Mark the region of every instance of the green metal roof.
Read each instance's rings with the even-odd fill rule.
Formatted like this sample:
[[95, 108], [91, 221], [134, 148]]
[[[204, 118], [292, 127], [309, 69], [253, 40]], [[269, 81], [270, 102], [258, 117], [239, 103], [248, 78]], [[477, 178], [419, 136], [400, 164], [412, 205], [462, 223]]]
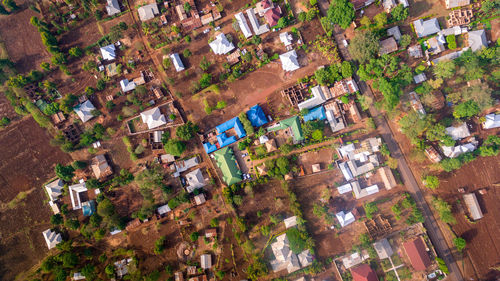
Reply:
[[230, 147], [225, 147], [221, 149], [214, 152], [213, 154], [216, 161], [217, 165], [221, 170], [223, 174], [223, 179], [227, 185], [231, 185], [239, 182], [242, 180], [241, 175], [241, 171], [238, 169], [233, 151]]
[[301, 141], [305, 138], [304, 137], [301, 126], [299, 116], [295, 116], [290, 118], [280, 121], [278, 126], [275, 126], [268, 128], [268, 131], [276, 131], [285, 129], [290, 127], [292, 131], [294, 138], [297, 142]]

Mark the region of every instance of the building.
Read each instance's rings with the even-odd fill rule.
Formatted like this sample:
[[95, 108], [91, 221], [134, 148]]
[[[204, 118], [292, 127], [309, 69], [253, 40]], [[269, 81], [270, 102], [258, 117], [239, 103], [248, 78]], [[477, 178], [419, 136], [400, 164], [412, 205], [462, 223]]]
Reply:
[[106, 159], [105, 155], [96, 155], [92, 160], [91, 164], [91, 168], [94, 174], [97, 179], [105, 178], [113, 173], [111, 166], [108, 163]]
[[418, 45], [410, 46], [408, 49], [408, 53], [410, 57], [415, 58], [419, 58], [423, 57], [422, 49], [420, 44], [416, 44]]
[[[422, 115], [426, 115], [426, 112], [420, 100], [418, 94], [417, 96], [416, 92], [413, 91], [409, 93], [410, 102], [413, 109], [417, 112]], [[424, 78], [420, 77], [417, 77], [418, 75], [414, 77], [415, 82], [416, 81], [420, 81], [426, 77], [424, 76], [426, 75], [423, 76]], [[425, 73], [420, 73], [423, 74]]]
[[394, 37], [395, 40], [399, 43], [400, 40], [402, 35], [401, 34], [400, 30], [398, 26], [395, 26], [390, 28], [386, 31], [388, 36], [390, 36]]
[[352, 275], [353, 281], [377, 281], [379, 280], [376, 274], [371, 267], [367, 264], [361, 264], [361, 265], [354, 267], [350, 269]]
[[344, 213], [344, 211], [339, 211], [341, 212], [336, 213], [336, 217], [339, 222], [339, 224], [342, 226], [340, 227], [344, 227], [354, 222], [355, 220], [355, 218], [352, 212]]
[[133, 81], [129, 81], [128, 79], [124, 79], [120, 81], [120, 85], [122, 90], [124, 93], [134, 90], [136, 87], [136, 83]]
[[237, 21], [241, 31], [245, 37], [246, 38], [248, 38], [252, 36], [252, 33], [245, 18], [243, 13], [241, 12], [238, 13], [234, 15]]
[[492, 113], [485, 116], [485, 120], [482, 124], [484, 129], [491, 129], [500, 127], [500, 114], [494, 114]]
[[179, 72], [185, 70], [185, 68], [181, 59], [178, 53], [174, 53], [170, 55], [170, 59], [171, 59], [177, 72]]
[[395, 0], [383, 0], [383, 3], [382, 4], [386, 13], [390, 13], [390, 12], [392, 9], [393, 8], [397, 5]]
[[438, 22], [437, 18], [435, 18], [424, 21], [422, 19], [416, 20], [413, 22], [414, 28], [416, 33], [419, 38], [425, 37], [439, 32], [441, 29]]
[[179, 177], [181, 173], [186, 171], [191, 168], [195, 167], [199, 164], [199, 160], [197, 156], [185, 160], [179, 161], [178, 161], [170, 165], [170, 170], [173, 171], [173, 176], [175, 177]]
[[200, 265], [202, 269], [210, 269], [212, 266], [212, 262], [211, 255], [209, 254], [204, 254], [200, 256]]
[[303, 117], [304, 122], [306, 122], [314, 120], [323, 120], [327, 119], [325, 108], [324, 106], [319, 106], [309, 110], [307, 114], [306, 113]]
[[480, 29], [482, 30], [469, 31], [468, 34], [468, 42], [469, 46], [472, 50], [473, 51], [478, 51], [482, 49], [483, 48], [487, 48], [488, 46], [487, 38], [486, 37], [486, 33], [484, 29]]
[[145, 5], [140, 7], [137, 9], [139, 17], [141, 21], [147, 21], [153, 19], [155, 16], [159, 14], [159, 11], [158, 7], [156, 3], [152, 3], [152, 4]]
[[132, 258], [128, 258], [130, 259], [123, 259], [114, 263], [116, 273], [117, 277], [121, 279], [124, 275], [128, 274], [129, 270], [129, 265], [132, 261]]
[[116, 63], [106, 64], [105, 67], [106, 75], [110, 77], [117, 75], [118, 75], [117, 67]]
[[183, 272], [178, 271], [180, 272], [175, 272], [174, 277], [175, 279], [173, 280], [178, 281], [184, 281]]
[[286, 229], [293, 227], [297, 225], [297, 216], [291, 216], [293, 217], [289, 217], [285, 219], [284, 218], [284, 222]]
[[463, 6], [468, 5], [470, 4], [470, 0], [445, 0], [446, 8], [447, 9], [451, 9]]
[[278, 6], [272, 8], [267, 10], [264, 14], [264, 18], [265, 18], [270, 27], [272, 27], [276, 26], [278, 22], [281, 17], [281, 8]]
[[311, 94], [312, 94], [310, 98], [298, 104], [298, 106], [299, 110], [308, 109], [310, 109], [320, 105], [326, 102], [329, 98], [331, 96], [328, 88], [324, 86], [320, 86], [318, 85], [312, 88], [311, 89]]
[[[227, 146], [233, 143], [238, 139], [246, 136], [246, 133], [241, 122], [240, 123], [239, 117], [235, 117], [215, 127], [218, 134], [216, 137], [220, 148]], [[235, 135], [228, 137], [227, 132], [231, 130], [234, 130]]]
[[217, 165], [221, 171], [223, 175], [223, 181], [229, 186], [236, 183], [240, 182], [242, 180], [241, 173], [237, 165], [236, 159], [234, 155], [233, 150], [229, 147], [225, 147], [215, 152], [212, 155], [215, 160]]
[[[419, 84], [427, 80], [427, 78], [425, 74], [426, 73], [421, 73], [419, 74], [418, 74], [414, 76], [413, 77], [414, 82], [417, 84]], [[414, 93], [413, 91], [412, 93]], [[418, 99], [418, 96], [417, 97]]]
[[121, 10], [119, 4], [117, 0], [107, 0], [106, 9], [108, 15], [111, 16], [112, 16], [121, 12]]
[[429, 146], [429, 147], [425, 149], [425, 153], [426, 155], [432, 162], [437, 163], [441, 161], [442, 159], [441, 155], [438, 152], [433, 146]]
[[335, 82], [334, 86], [329, 88], [332, 98], [336, 98], [349, 94], [355, 93], [359, 91], [359, 89], [355, 81], [351, 78], [352, 79], [345, 79]]
[[166, 118], [161, 112], [159, 108], [160, 107], [155, 107], [140, 113], [140, 115], [143, 123], [147, 124], [148, 128], [148, 129], [152, 129], [157, 128], [166, 124], [167, 124]]
[[58, 199], [58, 197], [62, 195], [63, 187], [64, 189], [64, 184], [62, 180], [61, 179], [57, 179], [45, 185], [46, 192], [50, 199], [50, 201], [54, 201]]
[[286, 47], [291, 45], [292, 44], [293, 36], [287, 32], [281, 32], [279, 36], [280, 40], [284, 45]]
[[373, 185], [363, 188], [361, 188], [358, 181], [355, 181], [351, 183], [351, 184], [355, 198], [358, 199], [374, 194], [379, 192], [379, 189], [377, 184]]
[[86, 101], [80, 104], [74, 108], [75, 113], [78, 115], [78, 116], [84, 123], [88, 121], [94, 117], [93, 112], [93, 111], [97, 109], [94, 106], [90, 101], [91, 100], [86, 100]]
[[196, 205], [200, 205], [206, 202], [206, 199], [204, 194], [202, 193], [197, 195], [194, 198]]
[[279, 148], [277, 148], [276, 140], [275, 139], [271, 139], [266, 142], [265, 141], [265, 146], [268, 153], [271, 152], [275, 151]]
[[379, 55], [382, 55], [391, 53], [397, 51], [398, 49], [397, 43], [393, 36], [379, 42], [380, 47], [379, 51]]
[[483, 217], [483, 213], [482, 212], [476, 196], [474, 193], [468, 193], [470, 194], [465, 194], [463, 195], [464, 201], [469, 211], [470, 217], [474, 220], [478, 220], [482, 218]]
[[261, 25], [260, 24], [256, 16], [253, 8], [250, 8], [246, 10], [246, 12], [254, 32], [256, 35], [260, 35], [270, 31], [268, 30], [270, 30], [267, 24]]
[[443, 35], [439, 35], [428, 39], [426, 42], [426, 43], [428, 47], [428, 53], [429, 51], [432, 55], [436, 55], [446, 50], [445, 49], [444, 43], [446, 43], [446, 41]]
[[111, 44], [100, 48], [101, 55], [104, 61], [105, 60], [112, 60], [116, 59], [116, 48], [114, 44]]
[[53, 248], [62, 241], [62, 237], [60, 233], [55, 233], [57, 232], [50, 230], [52, 229], [48, 229], [42, 232], [42, 233], [46, 242], [47, 246], [49, 250]]
[[370, 5], [376, 1], [374, 0], [350, 0], [350, 1], [353, 5], [355, 10], [359, 10], [364, 8]]
[[300, 142], [304, 140], [304, 136], [302, 130], [302, 129], [298, 115], [290, 118], [281, 121], [267, 128], [268, 132], [276, 131], [281, 130], [287, 130], [287, 134], [292, 136], [293, 138], [294, 143], [296, 143]]
[[311, 254], [310, 253], [309, 249], [307, 249], [297, 255], [298, 258], [300, 263], [301, 267], [306, 267], [312, 264], [313, 260], [313, 258]]
[[217, 229], [215, 228], [211, 228], [213, 229], [206, 229], [205, 232], [205, 237], [208, 238], [212, 238], [217, 237]]
[[421, 237], [419, 237], [412, 240], [403, 243], [403, 247], [410, 261], [413, 268], [417, 271], [422, 271], [431, 265], [431, 261], [426, 249], [427, 247], [425, 243]]
[[295, 50], [292, 50], [280, 55], [279, 56], [280, 60], [284, 71], [290, 71], [288, 72], [294, 71], [300, 68], [300, 65], [298, 61], [298, 56]]
[[169, 204], [164, 204], [166, 205], [163, 205], [157, 208], [157, 213], [161, 216], [163, 216], [172, 210], [171, 209], [168, 205]]
[[468, 143], [462, 144], [455, 146], [441, 146], [443, 153], [446, 157], [453, 158], [457, 157], [460, 155], [465, 153], [474, 151], [477, 147], [477, 141], [473, 141]]
[[341, 110], [337, 101], [336, 101], [327, 104], [326, 103], [324, 107], [326, 111], [326, 118], [329, 124], [332, 131], [332, 132], [336, 132], [341, 130], [344, 129], [346, 125], [343, 113]]
[[204, 187], [206, 184], [201, 169], [198, 168], [186, 174], [185, 176], [187, 183], [186, 191], [190, 193], [197, 189]]
[[86, 186], [85, 182], [80, 182], [82, 183], [75, 184], [68, 187], [70, 195], [71, 202], [73, 210], [77, 210], [82, 208], [82, 203], [88, 201], [87, 189]]
[[386, 189], [389, 190], [396, 186], [398, 184], [397, 183], [392, 172], [390, 168], [386, 166], [379, 168], [378, 171]]
[[343, 185], [342, 185], [337, 188], [337, 189], [339, 193], [340, 194], [344, 194], [353, 192], [352, 191], [352, 187], [350, 183], [348, 183]]
[[371, 257], [369, 255], [366, 250], [362, 251], [361, 250], [361, 255], [359, 252], [355, 252], [349, 255], [344, 256], [341, 260], [342, 260], [342, 263], [346, 269], [352, 268], [353, 267], [361, 263]]
[[268, 120], [261, 107], [257, 104], [249, 109], [246, 113], [248, 119], [251, 123], [253, 127], [259, 127], [264, 125], [268, 123]]
[[217, 55], [224, 55], [228, 53], [234, 49], [235, 48], [233, 44], [234, 43], [229, 42], [226, 37], [224, 33], [219, 33], [212, 42], [208, 43], [214, 53]]
[[378, 241], [374, 243], [373, 242], [373, 247], [377, 253], [379, 259], [386, 259], [392, 256], [393, 252], [392, 248], [386, 238], [383, 239]]
[[301, 268], [297, 255], [290, 249], [289, 241], [285, 233], [277, 237], [276, 238], [276, 242], [272, 243], [271, 246], [272, 251], [275, 257], [275, 259], [270, 262], [272, 270], [276, 272], [286, 269], [288, 273], [295, 272]]
[[256, 3], [255, 13], [259, 14], [260, 17], [263, 17], [266, 12], [271, 9], [274, 8], [274, 4], [272, 1], [268, 0], [261, 0]]
[[454, 141], [459, 140], [470, 136], [470, 132], [466, 123], [464, 122], [457, 126], [453, 126], [447, 127], [445, 130], [447, 135], [448, 134]]

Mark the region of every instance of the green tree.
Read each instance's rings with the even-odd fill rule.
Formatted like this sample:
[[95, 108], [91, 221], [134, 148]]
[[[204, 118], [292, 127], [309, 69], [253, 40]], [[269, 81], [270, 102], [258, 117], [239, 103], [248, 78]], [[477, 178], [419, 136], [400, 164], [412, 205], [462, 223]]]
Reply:
[[444, 61], [438, 62], [434, 67], [433, 69], [434, 73], [438, 78], [442, 78], [445, 79], [450, 78], [454, 75], [456, 70], [456, 66], [453, 60], [446, 60]]
[[65, 226], [69, 228], [69, 229], [76, 230], [80, 227], [80, 224], [78, 220], [74, 219], [69, 219], [65, 221]]
[[187, 2], [185, 2], [183, 7], [185, 12], [188, 14], [189, 14], [192, 8], [190, 4]]
[[62, 180], [66, 182], [71, 182], [74, 175], [74, 168], [71, 166], [65, 166], [60, 164], [56, 164], [55, 168], [55, 172], [58, 177]]
[[196, 242], [197, 241], [199, 237], [199, 233], [197, 232], [192, 232], [190, 235], [190, 239], [192, 242]]
[[319, 141], [323, 139], [323, 132], [320, 130], [315, 130], [312, 134], [312, 138], [317, 141]]
[[470, 100], [468, 101], [455, 106], [453, 113], [453, 116], [458, 119], [463, 118], [469, 118], [476, 115], [480, 112], [480, 109], [478, 105], [475, 101]]
[[434, 189], [438, 188], [440, 183], [439, 179], [435, 176], [431, 175], [428, 175], [423, 178], [424, 185], [429, 188]]
[[437, 197], [433, 197], [432, 204], [433, 206], [439, 214], [440, 215], [440, 219], [445, 223], [450, 224], [456, 224], [456, 220], [453, 215], [451, 211], [451, 206], [445, 201], [444, 200]]
[[378, 212], [379, 210], [377, 206], [374, 202], [371, 202], [364, 205], [365, 212], [368, 219], [372, 219], [374, 213]]
[[155, 242], [154, 252], [157, 256], [158, 255], [162, 254], [165, 249], [166, 236], [162, 236], [157, 240]]
[[380, 28], [384, 27], [387, 23], [387, 15], [384, 11], [374, 16], [374, 20], [377, 27]]
[[199, 127], [195, 124], [190, 121], [189, 121], [185, 123], [185, 124], [178, 127], [177, 126], [176, 132], [176, 136], [180, 139], [186, 141], [187, 141], [193, 138], [196, 134], [199, 129]]
[[458, 237], [453, 239], [453, 243], [459, 252], [462, 252], [463, 250], [466, 246], [466, 240], [460, 237]]
[[42, 62], [40, 65], [40, 66], [42, 69], [42, 70], [46, 71], [50, 71], [50, 64], [47, 62]]
[[354, 70], [352, 64], [348, 61], [343, 61], [341, 65], [341, 69], [342, 77], [347, 79], [348, 78], [352, 77]]
[[5, 116], [1, 118], [0, 121], [0, 127], [4, 127], [8, 125], [9, 123], [10, 125], [10, 119], [7, 117]]
[[412, 39], [410, 35], [406, 34], [405, 34], [401, 36], [400, 40], [399, 44], [400, 42], [400, 47], [404, 49], [408, 47], [411, 43], [411, 41]]
[[173, 139], [169, 139], [165, 145], [164, 146], [165, 152], [175, 156], [181, 156], [181, 155], [184, 151], [186, 148], [186, 144], [183, 142], [179, 140]]
[[10, 10], [11, 10], [11, 12], [18, 10], [19, 8], [16, 4], [14, 0], [3, 0], [2, 2], [4, 6]]
[[63, 217], [59, 214], [55, 214], [51, 216], [50, 219], [51, 224], [56, 225], [61, 225], [64, 221]]
[[73, 47], [71, 48], [70, 48], [68, 52], [69, 54], [70, 55], [77, 58], [82, 56], [83, 54], [83, 50], [81, 48], [77, 47]]
[[97, 207], [97, 213], [101, 216], [105, 218], [109, 218], [115, 215], [115, 208], [112, 202], [107, 198], [106, 198], [99, 202], [99, 203]]
[[402, 5], [404, 4], [398, 4], [391, 12], [391, 16], [397, 21], [405, 21], [409, 14], [409, 10]]
[[189, 58], [192, 54], [190, 50], [186, 48], [186, 49], [183, 50], [183, 55], [185, 58]]
[[361, 63], [365, 63], [376, 55], [379, 51], [379, 45], [378, 36], [373, 32], [369, 30], [362, 30], [356, 32], [354, 37], [351, 41], [351, 43], [348, 48], [350, 53], [353, 58]]
[[370, 26], [372, 23], [370, 18], [369, 17], [365, 15], [365, 16], [362, 17], [360, 21], [361, 25], [362, 25], [366, 27], [370, 27]]
[[355, 12], [353, 4], [347, 0], [333, 0], [331, 3], [327, 13], [327, 17], [332, 23], [337, 24], [344, 29], [345, 29], [351, 24], [355, 17]]
[[211, 65], [211, 62], [207, 60], [206, 56], [203, 56], [202, 60], [201, 60], [199, 65], [200, 67], [203, 71], [207, 71]]

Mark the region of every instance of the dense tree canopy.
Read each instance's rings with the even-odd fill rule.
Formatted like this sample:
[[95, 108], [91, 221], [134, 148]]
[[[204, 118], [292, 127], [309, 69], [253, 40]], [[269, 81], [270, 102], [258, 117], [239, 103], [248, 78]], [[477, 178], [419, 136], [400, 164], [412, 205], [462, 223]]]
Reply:
[[346, 0], [333, 0], [331, 3], [327, 13], [327, 18], [333, 23], [337, 24], [344, 29], [348, 27], [355, 18], [355, 12], [353, 4]]
[[362, 31], [357, 31], [348, 48], [350, 53], [353, 58], [361, 63], [365, 63], [372, 58], [374, 58], [376, 54], [378, 54], [379, 49], [379, 45], [378, 36], [373, 32], [369, 30], [360, 30]]

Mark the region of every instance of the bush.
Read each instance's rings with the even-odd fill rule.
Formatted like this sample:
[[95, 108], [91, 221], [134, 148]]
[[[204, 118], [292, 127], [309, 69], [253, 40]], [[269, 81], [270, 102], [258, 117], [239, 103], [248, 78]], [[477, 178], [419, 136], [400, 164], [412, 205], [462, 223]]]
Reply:
[[297, 254], [301, 252], [306, 249], [306, 241], [304, 233], [300, 232], [297, 228], [290, 228], [287, 232], [286, 230], [286, 235], [289, 241], [290, 247], [292, 251], [292, 252]]
[[165, 249], [166, 236], [162, 236], [157, 240], [155, 242], [154, 252], [157, 256], [158, 255], [162, 254]]
[[196, 242], [197, 241], [199, 237], [199, 233], [198, 232], [194, 232], [190, 234], [190, 239], [192, 242]]
[[177, 156], [181, 156], [183, 152], [184, 152], [186, 148], [186, 144], [184, 142], [174, 139], [169, 139], [165, 145], [164, 146], [165, 152], [172, 155]]
[[377, 206], [374, 202], [371, 202], [364, 205], [365, 212], [368, 219], [372, 219], [373, 218], [373, 214], [379, 211], [378, 207]]
[[186, 141], [187, 141], [193, 138], [196, 134], [199, 129], [199, 127], [195, 124], [190, 121], [188, 121], [183, 125], [178, 127], [176, 131], [176, 136], [180, 139]]
[[453, 239], [453, 243], [459, 252], [462, 252], [463, 250], [466, 246], [466, 240], [460, 237], [458, 237]]
[[239, 119], [242, 124], [247, 135], [250, 136], [254, 134], [255, 133], [254, 128], [251, 123], [248, 119], [245, 112], [241, 112], [238, 117], [239, 117]]
[[448, 44], [448, 48], [453, 50], [457, 48], [456, 39], [454, 35], [453, 34], [449, 34], [451, 35], [446, 36], [446, 40]]
[[434, 189], [438, 188], [440, 183], [438, 178], [435, 176], [429, 175], [425, 177], [424, 176], [423, 181], [425, 186], [429, 188]]

